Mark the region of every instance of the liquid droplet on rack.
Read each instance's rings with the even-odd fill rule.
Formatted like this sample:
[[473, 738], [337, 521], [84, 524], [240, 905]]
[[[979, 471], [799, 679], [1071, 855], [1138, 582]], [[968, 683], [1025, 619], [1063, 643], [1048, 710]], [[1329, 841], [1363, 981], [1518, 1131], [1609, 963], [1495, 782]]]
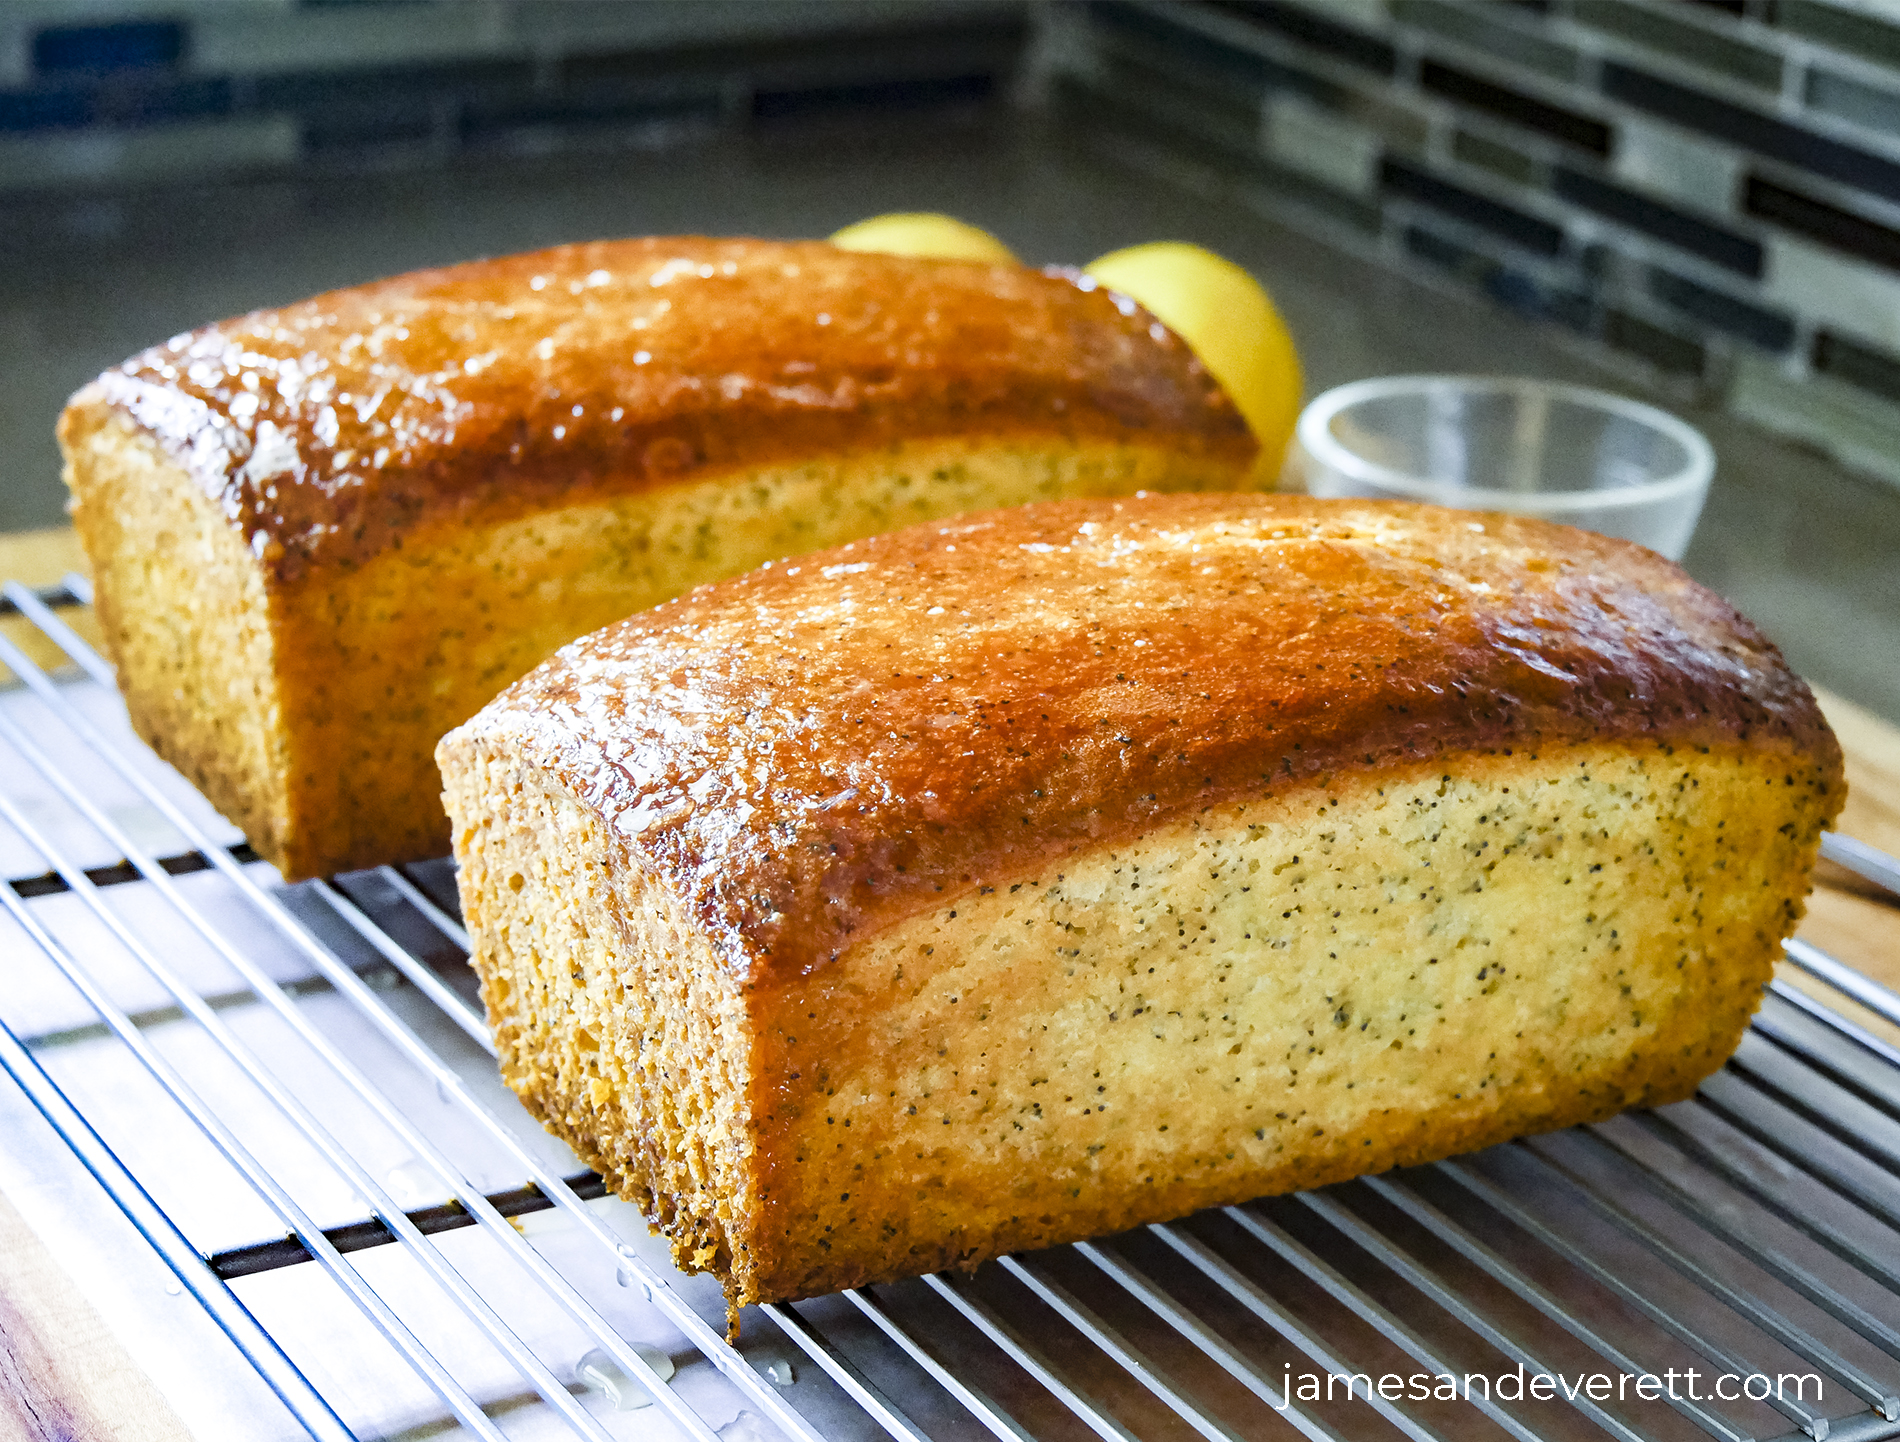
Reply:
[[427, 1166], [414, 1158], [390, 1169], [385, 1178], [385, 1186], [393, 1200], [405, 1210], [412, 1210], [438, 1199], [444, 1189]]
[[[621, 1365], [602, 1349], [591, 1349], [580, 1358], [575, 1367], [575, 1378], [588, 1388], [605, 1395], [617, 1411], [637, 1410], [651, 1405], [653, 1400], [646, 1387], [629, 1377]], [[675, 1374], [675, 1368], [670, 1356], [657, 1348], [636, 1344], [633, 1349], [660, 1382], [667, 1382]]]
[[638, 1254], [631, 1244], [623, 1242], [616, 1247], [616, 1255], [621, 1259], [616, 1271], [616, 1282], [623, 1287], [631, 1287], [638, 1285], [646, 1301], [650, 1303], [653, 1299], [651, 1284], [641, 1275], [638, 1266]]

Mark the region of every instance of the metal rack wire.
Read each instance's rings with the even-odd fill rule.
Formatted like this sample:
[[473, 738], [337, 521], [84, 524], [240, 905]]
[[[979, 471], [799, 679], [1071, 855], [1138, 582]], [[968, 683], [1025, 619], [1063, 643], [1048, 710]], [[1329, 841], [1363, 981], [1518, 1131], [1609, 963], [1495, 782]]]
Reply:
[[[1467, 1157], [948, 1275], [756, 1311], [729, 1346], [716, 1292], [673, 1271], [627, 1215], [496, 1087], [446, 863], [369, 872], [284, 888], [191, 790], [131, 738], [104, 665], [55, 613], [90, 598], [82, 577], [56, 588], [5, 587], [5, 609], [27, 617], [76, 668], [53, 677], [0, 636], [0, 658], [23, 683], [0, 697], [0, 815], [19, 866], [0, 901], [24, 945], [0, 1014], [0, 1064], [309, 1434], [342, 1439], [396, 1425], [325, 1394], [308, 1341], [258, 1318], [268, 1279], [321, 1274], [320, 1296], [354, 1321], [339, 1346], [380, 1350], [428, 1393], [422, 1422], [485, 1437], [634, 1435], [614, 1405], [652, 1400], [676, 1435], [938, 1438], [1408, 1437], [1830, 1439], [1900, 1438], [1900, 1050], [1778, 981], [1735, 1058], [1690, 1102]], [[1860, 1007], [1900, 1025], [1900, 996], [1798, 941], [1789, 960]], [[649, 1310], [704, 1362], [682, 1369], [632, 1336], [619, 1297]], [[1830, 856], [1900, 894], [1900, 862], [1833, 837]], [[88, 1090], [91, 1067], [140, 1080]]]

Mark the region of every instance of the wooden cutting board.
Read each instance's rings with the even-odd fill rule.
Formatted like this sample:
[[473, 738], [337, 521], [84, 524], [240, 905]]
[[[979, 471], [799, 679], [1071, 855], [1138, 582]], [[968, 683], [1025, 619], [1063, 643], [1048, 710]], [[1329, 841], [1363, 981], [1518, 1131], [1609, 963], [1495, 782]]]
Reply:
[[[0, 1194], [0, 1442], [172, 1442], [189, 1434], [4, 1197]], [[1849, 701], [1817, 688], [1817, 696], [1846, 753], [1849, 796], [1839, 830], [1892, 855], [1900, 855], [1900, 729]], [[1900, 991], [1900, 904], [1841, 868], [1823, 863], [1800, 937]], [[0, 575], [36, 586], [56, 583], [67, 571], [84, 571], [83, 559], [70, 527], [0, 536]], [[1854, 1006], [1784, 962], [1781, 977], [1899, 1045], [1900, 1029]], [[61, 655], [20, 617], [7, 617], [0, 625], [42, 665], [59, 665]], [[91, 642], [98, 639], [90, 608], [70, 607], [61, 615]], [[11, 678], [0, 666], [0, 683]]]
[[4, 1195], [0, 1195], [0, 1442], [189, 1442], [190, 1434], [142, 1370], [134, 1364], [104, 1322]]

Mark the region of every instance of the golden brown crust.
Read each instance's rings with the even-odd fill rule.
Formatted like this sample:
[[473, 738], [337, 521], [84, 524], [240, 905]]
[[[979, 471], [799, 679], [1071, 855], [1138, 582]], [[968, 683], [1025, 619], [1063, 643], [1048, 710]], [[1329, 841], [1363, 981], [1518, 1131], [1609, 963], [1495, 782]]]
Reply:
[[1753, 625], [1673, 565], [1640, 547], [1545, 523], [1393, 503], [1208, 494], [1054, 503], [899, 531], [707, 587], [568, 646], [467, 724], [508, 731], [527, 759], [561, 776], [646, 865], [674, 886], [726, 965], [756, 984], [784, 983], [947, 894], [1216, 805], [1259, 797], [1348, 768], [1406, 766], [1433, 756], [1607, 740], [1784, 751], [1817, 761], [1838, 797], [1841, 753], [1807, 689]]
[[76, 409], [103, 402], [127, 414], [191, 472], [280, 580], [313, 566], [358, 564], [434, 517], [521, 515], [560, 500], [626, 493], [751, 464], [928, 437], [1021, 432], [1096, 440], [1157, 439], [1244, 468], [1255, 447], [1242, 419], [1185, 345], [1138, 308], [1078, 277], [1011, 266], [845, 253], [827, 244], [686, 237], [597, 242], [402, 276], [182, 334], [108, 372], [74, 399]]

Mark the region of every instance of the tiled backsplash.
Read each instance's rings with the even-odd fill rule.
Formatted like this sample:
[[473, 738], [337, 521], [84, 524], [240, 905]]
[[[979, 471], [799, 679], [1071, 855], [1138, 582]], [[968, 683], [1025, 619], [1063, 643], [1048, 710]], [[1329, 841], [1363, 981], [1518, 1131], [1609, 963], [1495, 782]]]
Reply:
[[81, 184], [134, 185], [311, 165], [345, 169], [435, 164], [472, 149], [534, 154], [648, 143], [693, 129], [828, 111], [876, 110], [982, 99], [1006, 90], [1030, 29], [1021, 0], [517, 0], [5, 0], [0, 5], [0, 194]]
[[1900, 485], [1900, 5], [1869, 0], [1524, 0], [1090, 0], [1052, 10], [1055, 97], [1100, 133], [1125, 137], [1150, 166], [1181, 163], [1207, 183], [1361, 251], [1565, 328], [1583, 343], [1683, 390], [1722, 398], [1740, 412]]

